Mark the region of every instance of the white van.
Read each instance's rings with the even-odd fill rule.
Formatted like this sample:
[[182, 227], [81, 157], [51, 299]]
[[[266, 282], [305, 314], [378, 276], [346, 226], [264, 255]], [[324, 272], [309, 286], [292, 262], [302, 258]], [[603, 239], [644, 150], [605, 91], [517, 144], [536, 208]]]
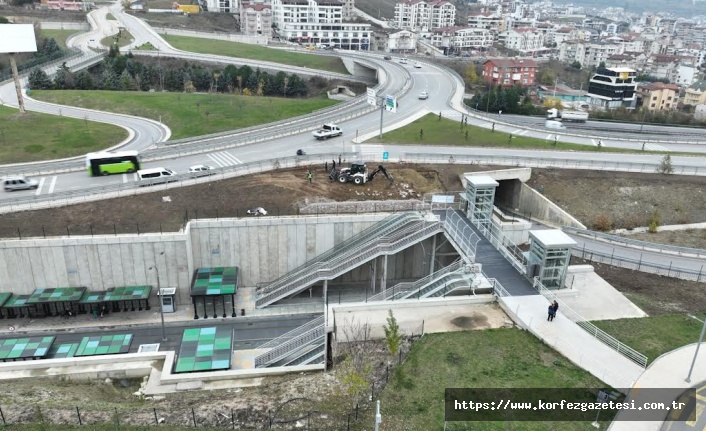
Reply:
[[548, 120], [544, 123], [546, 128], [555, 129], [565, 130], [567, 128], [560, 121]]
[[143, 185], [147, 185], [163, 183], [170, 182], [175, 180], [176, 173], [172, 170], [161, 167], [156, 168], [146, 169], [137, 171], [137, 174], [140, 181], [145, 183]]

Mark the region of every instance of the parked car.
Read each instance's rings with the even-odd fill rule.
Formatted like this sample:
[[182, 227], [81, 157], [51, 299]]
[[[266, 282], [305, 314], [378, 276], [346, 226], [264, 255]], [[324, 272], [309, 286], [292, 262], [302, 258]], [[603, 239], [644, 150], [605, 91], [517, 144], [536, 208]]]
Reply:
[[406, 64], [408, 63], [408, 59], [403, 57], [404, 58], [402, 58], [398, 61], [402, 64]]
[[190, 167], [189, 168], [189, 173], [192, 174], [196, 174], [197, 176], [206, 175], [210, 175], [214, 173], [213, 171], [215, 168], [211, 166], [205, 165], [195, 165]]
[[247, 210], [247, 214], [253, 216], [262, 216], [267, 215], [267, 211], [263, 208], [261, 207], [257, 207], [249, 210]]
[[419, 94], [418, 99], [423, 100], [427, 99], [429, 95], [428, 94], [426, 91], [424, 91]]

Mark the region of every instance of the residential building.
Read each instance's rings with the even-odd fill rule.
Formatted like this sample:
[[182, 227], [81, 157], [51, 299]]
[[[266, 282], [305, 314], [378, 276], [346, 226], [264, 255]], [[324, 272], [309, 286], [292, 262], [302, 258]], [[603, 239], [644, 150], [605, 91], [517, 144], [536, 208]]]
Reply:
[[232, 13], [239, 11], [238, 10], [237, 0], [205, 0], [207, 11], [213, 12]]
[[502, 31], [503, 22], [503, 18], [501, 15], [488, 13], [478, 13], [480, 14], [469, 15], [467, 22], [469, 28], [474, 28], [483, 29], [487, 30], [496, 35]]
[[670, 110], [675, 110], [677, 106], [679, 95], [679, 87], [674, 84], [666, 84], [659, 82], [654, 83], [640, 84], [638, 88], [638, 100], [637, 107], [641, 106], [651, 111]]
[[447, 27], [455, 25], [455, 19], [456, 9], [454, 5], [447, 1], [443, 0], [435, 0], [430, 2], [426, 2], [422, 0], [405, 0], [395, 5], [394, 26], [401, 29], [408, 29], [414, 31], [429, 31], [435, 28]]
[[691, 105], [693, 106], [706, 104], [706, 81], [702, 80], [701, 81], [697, 81], [688, 87], [684, 91], [684, 96], [683, 103], [687, 105]]
[[511, 29], [502, 33], [498, 37], [498, 41], [502, 43], [506, 48], [518, 51], [524, 54], [531, 53], [538, 51], [544, 50], [544, 34], [532, 28], [520, 28], [516, 29]]
[[691, 85], [696, 82], [699, 76], [699, 71], [697, 67], [689, 65], [679, 64], [677, 68], [670, 81], [671, 82], [681, 87], [687, 87]]
[[418, 37], [417, 33], [407, 30], [403, 30], [391, 28], [377, 28], [374, 30], [373, 41], [373, 50], [394, 53], [401, 53], [405, 54], [416, 53]]
[[618, 67], [619, 68], [599, 68], [596, 73], [589, 81], [588, 95], [591, 107], [602, 109], [614, 109], [623, 106], [623, 107], [634, 108], [636, 104], [636, 100], [637, 84], [635, 80], [637, 73], [634, 69]]
[[361, 50], [370, 50], [372, 32], [370, 24], [354, 23], [343, 23], [343, 3], [338, 0], [272, 0], [272, 21], [274, 29], [279, 37], [293, 42], [311, 44], [332, 44], [340, 49]]
[[483, 68], [483, 79], [486, 84], [497, 85], [501, 85], [505, 87], [509, 87], [517, 85], [526, 86], [531, 86], [535, 84], [537, 65], [533, 59], [493, 59], [485, 62]]
[[270, 37], [272, 33], [272, 10], [270, 4], [243, 2], [240, 7], [240, 22], [241, 32], [246, 35], [264, 35]]
[[475, 28], [453, 27], [437, 28], [432, 32], [431, 39], [431, 45], [437, 48], [444, 49], [446, 53], [481, 49], [491, 47], [494, 39], [489, 30]]

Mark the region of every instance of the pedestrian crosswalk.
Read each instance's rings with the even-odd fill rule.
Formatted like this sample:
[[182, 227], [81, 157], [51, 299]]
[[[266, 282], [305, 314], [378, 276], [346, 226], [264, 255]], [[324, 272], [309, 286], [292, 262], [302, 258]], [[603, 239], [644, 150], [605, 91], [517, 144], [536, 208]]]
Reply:
[[230, 153], [226, 151], [221, 151], [223, 152], [210, 153], [206, 155], [216, 164], [220, 167], [230, 166], [238, 164], [242, 164], [243, 162], [234, 156]]
[[644, 151], [669, 151], [669, 149], [661, 145], [657, 144], [650, 143], [646, 143], [645, 145], [644, 143]]

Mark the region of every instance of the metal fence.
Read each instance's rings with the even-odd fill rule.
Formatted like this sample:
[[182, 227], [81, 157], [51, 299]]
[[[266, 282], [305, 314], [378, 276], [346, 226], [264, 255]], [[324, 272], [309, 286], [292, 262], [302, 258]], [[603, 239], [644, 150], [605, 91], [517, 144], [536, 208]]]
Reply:
[[447, 209], [445, 215], [443, 222], [443, 227], [449, 239], [456, 243], [459, 248], [460, 253], [465, 256], [468, 262], [474, 262], [476, 254], [477, 244], [481, 239], [468, 224], [465, 218], [452, 209]]
[[557, 301], [560, 305], [560, 309], [564, 315], [579, 326], [596, 339], [642, 367], [645, 368], [647, 364], [647, 357], [626, 345], [597, 327], [588, 321], [557, 297], [553, 291], [546, 288], [541, 282], [538, 277], [534, 277], [533, 282], [533, 287], [541, 294], [551, 300]]
[[[447, 153], [405, 153], [399, 161], [410, 163], [426, 163], [484, 165], [491, 165], [544, 168], [577, 169], [614, 171], [648, 173], [655, 173], [661, 161], [661, 156], [643, 156], [653, 159], [649, 162], [641, 163], [634, 163], [615, 160], [614, 156], [612, 160], [588, 160], [579, 154], [566, 154], [560, 159], [555, 159], [542, 156], [506, 155], [453, 154]], [[706, 176], [706, 166], [679, 164], [673, 162], [674, 175]]]
[[597, 262], [628, 269], [691, 281], [702, 282], [706, 282], [706, 273], [703, 272], [704, 269], [703, 264], [698, 271], [696, 270], [674, 266], [672, 261], [667, 264], [660, 264], [652, 262], [643, 262], [642, 257], [639, 259], [628, 258], [593, 250], [589, 248], [583, 247], [579, 249], [576, 248], [572, 249], [572, 255], [592, 262]]
[[681, 256], [685, 255], [699, 257], [706, 257], [706, 250], [701, 249], [675, 246], [636, 240], [620, 236], [589, 230], [570, 227], [562, 227], [562, 230], [569, 234], [572, 234], [590, 237], [611, 243], [615, 243], [629, 246], [635, 248], [663, 253], [669, 253]]
[[526, 270], [527, 262], [526, 258], [522, 250], [517, 247], [502, 231], [500, 227], [494, 222], [484, 223], [480, 220], [474, 218], [472, 221], [473, 225], [485, 236], [493, 247], [497, 249], [520, 274], [525, 274]]

